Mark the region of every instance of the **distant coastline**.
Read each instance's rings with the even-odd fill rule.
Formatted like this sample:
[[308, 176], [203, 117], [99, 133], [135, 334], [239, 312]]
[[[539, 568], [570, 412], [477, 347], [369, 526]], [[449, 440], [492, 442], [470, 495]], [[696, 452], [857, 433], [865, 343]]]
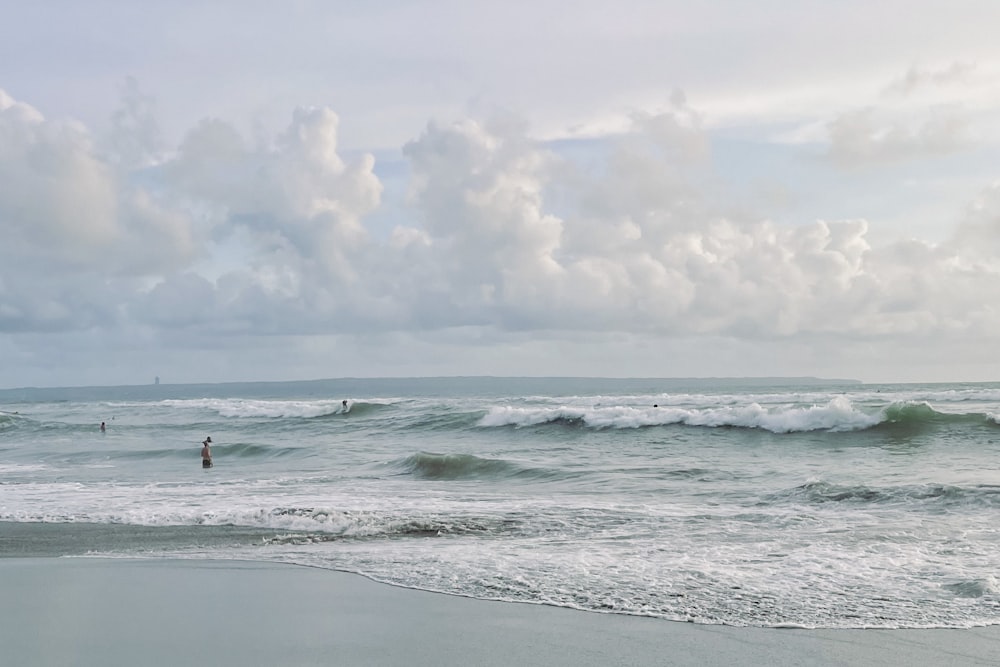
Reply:
[[593, 382], [646, 385], [650, 388], [669, 390], [685, 387], [718, 387], [723, 385], [735, 388], [750, 387], [827, 386], [856, 386], [866, 384], [860, 380], [840, 378], [824, 378], [812, 376], [716, 377], [609, 377], [587, 376], [484, 376], [348, 377], [303, 380], [274, 380], [226, 382], [162, 383], [127, 385], [94, 385], [41, 387], [35, 386], [0, 388], [0, 396], [9, 397], [13, 394], [47, 392], [100, 394], [106, 391], [133, 391], [143, 395], [167, 394], [176, 389], [190, 390], [194, 388], [212, 389], [244, 387], [254, 385], [261, 387], [287, 387], [298, 385], [304, 389], [341, 386], [353, 388], [370, 387], [392, 383], [409, 385], [443, 383], [508, 383], [529, 386], [554, 383], [575, 384]]

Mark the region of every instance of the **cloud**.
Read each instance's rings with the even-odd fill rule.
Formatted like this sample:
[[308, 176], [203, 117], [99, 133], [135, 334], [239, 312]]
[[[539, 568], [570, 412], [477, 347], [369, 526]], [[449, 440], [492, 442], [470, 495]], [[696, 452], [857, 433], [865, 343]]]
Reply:
[[156, 111], [154, 98], [141, 92], [137, 79], [128, 76], [121, 90], [121, 106], [113, 112], [111, 119], [111, 130], [107, 140], [109, 144], [108, 153], [110, 159], [123, 165], [128, 168], [139, 168], [153, 164], [163, 149], [161, 131], [155, 115]]
[[38, 258], [88, 264], [91, 257], [114, 238], [117, 191], [113, 172], [96, 156], [90, 135], [83, 127], [72, 123], [49, 123], [34, 107], [15, 101], [0, 90], [0, 213], [5, 223], [6, 236], [4, 248], [7, 252], [44, 251]]
[[168, 184], [194, 207], [203, 206], [212, 212], [217, 234], [226, 235], [236, 228], [248, 228], [272, 246], [276, 241], [288, 245], [303, 259], [314, 261], [343, 279], [353, 279], [352, 252], [364, 244], [366, 233], [360, 221], [380, 203], [382, 185], [372, 172], [374, 157], [365, 154], [353, 164], [346, 163], [337, 152], [338, 118], [331, 110], [325, 108], [297, 109], [290, 125], [277, 139], [274, 146], [248, 148], [236, 130], [223, 120], [204, 120], [184, 138], [177, 157], [163, 165]]
[[944, 155], [964, 149], [970, 145], [970, 130], [968, 118], [957, 109], [936, 109], [924, 117], [909, 122], [887, 118], [870, 108], [843, 113], [828, 124], [829, 144], [828, 155], [838, 165], [852, 167], [870, 164], [881, 164]]
[[102, 155], [90, 131], [74, 121], [49, 121], [37, 110], [0, 90], [0, 225], [4, 231], [0, 249], [0, 283], [3, 287], [2, 318], [4, 329], [27, 330], [80, 329], [115, 321], [121, 298], [132, 289], [128, 286], [157, 271], [167, 271], [191, 261], [195, 253], [195, 229], [186, 215], [162, 204], [155, 193], [131, 180], [131, 174], [121, 171], [115, 162]]
[[1000, 183], [996, 183], [984, 189], [967, 207], [964, 218], [957, 227], [948, 245], [954, 252], [972, 265], [996, 268], [1000, 263]]
[[889, 84], [885, 89], [885, 94], [907, 96], [923, 89], [965, 83], [968, 79], [969, 75], [976, 69], [976, 65], [972, 63], [955, 62], [946, 67], [937, 69], [920, 69], [912, 66], [905, 75]]
[[516, 301], [529, 310], [543, 296], [535, 289], [561, 268], [553, 258], [562, 232], [562, 221], [543, 210], [543, 189], [553, 158], [533, 145], [518, 126], [493, 128], [468, 119], [448, 126], [430, 125], [421, 137], [403, 149], [412, 164], [414, 182], [411, 197], [431, 241], [437, 264], [442, 270], [434, 282], [451, 293], [449, 298], [457, 308], [466, 303], [474, 309], [496, 305], [502, 308]]
[[[532, 136], [529, 125], [510, 117], [432, 122], [401, 150], [410, 175], [405, 210], [389, 233], [370, 234], [368, 220], [380, 210], [384, 188], [372, 156], [341, 154], [339, 117], [328, 107], [299, 108], [275, 137], [247, 141], [230, 122], [204, 119], [172, 151], [154, 147], [154, 121], [116, 125], [149, 140], [99, 145], [81, 124], [47, 121], [37, 110], [4, 94], [0, 97], [0, 220], [7, 242], [0, 247], [0, 332], [127, 330], [155, 345], [209, 348], [226, 339], [328, 336], [369, 341], [394, 338], [505, 342], [564, 337], [602, 340], [620, 335], [677, 340], [704, 337], [747, 341], [886, 340], [896, 337], [966, 336], [1000, 324], [990, 304], [1000, 297], [1000, 265], [992, 259], [1000, 233], [996, 187], [986, 191], [955, 234], [939, 245], [911, 239], [876, 246], [865, 218], [778, 222], [734, 208], [713, 178], [712, 136], [681, 97], [667, 112], [634, 114], [628, 132], [596, 143], [582, 160]], [[847, 164], [898, 159], [953, 149], [963, 128], [947, 115], [900, 129], [870, 110], [842, 116], [831, 126], [832, 152]], [[135, 89], [126, 87], [126, 117], [144, 117]]]
[[[825, 145], [825, 157], [838, 167], [851, 168], [927, 160], [977, 148], [985, 141], [996, 136], [991, 110], [996, 107], [998, 100], [995, 74], [987, 67], [957, 62], [938, 69], [911, 69], [887, 85], [881, 85], [876, 81], [858, 81], [851, 87], [827, 87], [837, 94], [820, 102], [818, 98], [808, 112], [800, 108], [792, 125], [780, 125], [768, 138], [775, 143], [793, 145]], [[780, 118], [780, 112], [772, 111], [772, 118]]]
[[[449, 127], [432, 126], [407, 152], [415, 162], [416, 198], [429, 235], [410, 234], [443, 271], [438, 276], [442, 300], [452, 299], [453, 311], [444, 321], [510, 328], [646, 331], [665, 335], [708, 334], [760, 338], [800, 335], [885, 336], [954, 329], [962, 317], [947, 290], [978, 285], [974, 292], [983, 292], [990, 270], [969, 277], [956, 250], [910, 240], [878, 249], [869, 244], [866, 220], [820, 221], [792, 226], [726, 217], [687, 178], [702, 158], [698, 151], [659, 150], [657, 127], [681, 127], [666, 117], [654, 123], [642, 122], [613, 148], [603, 169], [589, 177], [555, 166], [556, 158], [543, 152], [522, 134], [497, 132], [469, 121]], [[562, 215], [547, 214], [545, 194], [554, 189], [573, 202]], [[697, 127], [673, 138], [678, 146], [697, 145]]]

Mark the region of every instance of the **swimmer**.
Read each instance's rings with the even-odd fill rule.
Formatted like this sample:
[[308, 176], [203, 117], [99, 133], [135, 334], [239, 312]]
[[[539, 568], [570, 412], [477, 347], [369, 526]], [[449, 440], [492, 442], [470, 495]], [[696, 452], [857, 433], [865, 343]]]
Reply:
[[205, 441], [203, 441], [203, 447], [201, 451], [202, 459], [202, 468], [211, 468], [213, 466], [210, 448], [210, 444], [212, 441], [211, 437], [207, 437]]

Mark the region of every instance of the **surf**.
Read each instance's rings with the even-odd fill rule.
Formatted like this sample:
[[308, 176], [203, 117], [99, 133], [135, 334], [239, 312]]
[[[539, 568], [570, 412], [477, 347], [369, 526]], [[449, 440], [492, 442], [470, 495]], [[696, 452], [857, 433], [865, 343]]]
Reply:
[[938, 411], [925, 402], [896, 402], [880, 407], [858, 408], [848, 397], [837, 396], [823, 404], [766, 406], [756, 402], [699, 407], [682, 407], [666, 404], [642, 407], [624, 406], [492, 407], [477, 425], [486, 428], [509, 427], [520, 428], [553, 427], [596, 429], [633, 429], [672, 426], [757, 429], [779, 434], [822, 432], [855, 432], [881, 428], [899, 430], [903, 426], [913, 431], [942, 426], [999, 426], [997, 416], [989, 413], [955, 413]]
[[496, 480], [510, 479], [533, 480], [552, 480], [566, 477], [565, 473], [556, 469], [520, 464], [509, 460], [485, 458], [469, 454], [445, 454], [426, 452], [420, 452], [389, 463], [385, 467], [397, 474], [425, 480], [452, 481], [485, 479]]

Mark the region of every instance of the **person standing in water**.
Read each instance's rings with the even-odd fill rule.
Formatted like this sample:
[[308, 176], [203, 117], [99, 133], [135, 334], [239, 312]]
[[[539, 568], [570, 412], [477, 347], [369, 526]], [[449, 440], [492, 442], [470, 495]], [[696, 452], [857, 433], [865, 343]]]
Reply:
[[209, 436], [202, 442], [203, 446], [201, 451], [202, 461], [202, 468], [210, 468], [213, 466], [210, 449], [211, 437]]
[[107, 432], [106, 431], [106, 427], [105, 422], [102, 421], [100, 425], [100, 431], [103, 433]]

